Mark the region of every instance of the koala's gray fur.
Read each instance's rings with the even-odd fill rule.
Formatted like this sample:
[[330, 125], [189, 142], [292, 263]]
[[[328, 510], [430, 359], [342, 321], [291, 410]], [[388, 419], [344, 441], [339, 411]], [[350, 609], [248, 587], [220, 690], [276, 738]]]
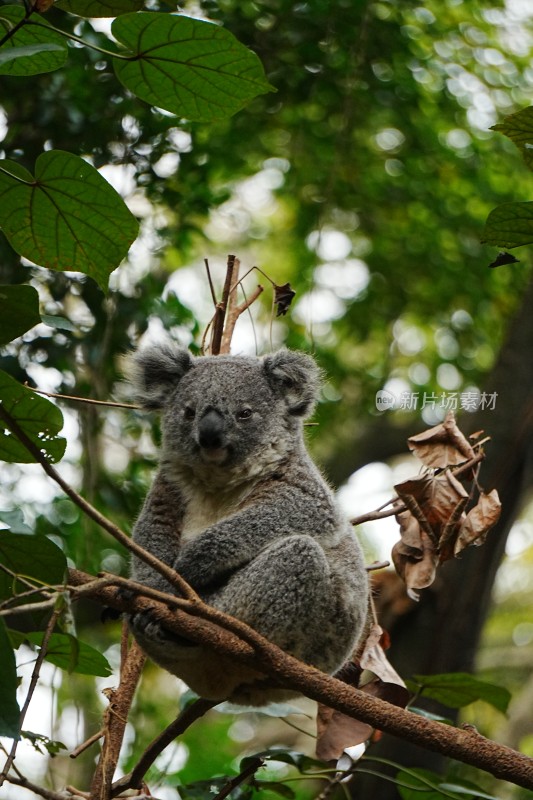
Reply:
[[[132, 377], [138, 400], [145, 408], [162, 411], [162, 450], [159, 471], [134, 528], [133, 539], [163, 561], [174, 567], [209, 604], [242, 620], [290, 654], [329, 673], [335, 672], [351, 654], [365, 624], [369, 586], [361, 551], [350, 525], [341, 513], [330, 490], [305, 450], [302, 425], [314, 406], [319, 384], [319, 371], [311, 356], [284, 350], [260, 358], [231, 356], [193, 358], [187, 351], [166, 343], [138, 351], [132, 358]], [[287, 696], [286, 692], [261, 687], [262, 676], [205, 648], [172, 636], [144, 617], [133, 617], [132, 628], [137, 640], [154, 661], [181, 678], [202, 697], [257, 705]], [[133, 579], [164, 591], [172, 591], [166, 581], [143, 562], [133, 558]]]

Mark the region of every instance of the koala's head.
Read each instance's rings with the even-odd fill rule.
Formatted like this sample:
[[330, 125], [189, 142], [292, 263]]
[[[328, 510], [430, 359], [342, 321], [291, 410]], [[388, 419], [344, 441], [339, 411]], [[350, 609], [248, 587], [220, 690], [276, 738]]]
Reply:
[[207, 466], [219, 470], [262, 472], [282, 460], [302, 441], [302, 420], [311, 413], [316, 401], [320, 376], [318, 367], [311, 357], [301, 353], [282, 350], [262, 358], [234, 356], [192, 357], [188, 351], [167, 343], [141, 349], [132, 357], [131, 372], [138, 402], [147, 409], [161, 411], [163, 422], [163, 456], [166, 463], [198, 472]]

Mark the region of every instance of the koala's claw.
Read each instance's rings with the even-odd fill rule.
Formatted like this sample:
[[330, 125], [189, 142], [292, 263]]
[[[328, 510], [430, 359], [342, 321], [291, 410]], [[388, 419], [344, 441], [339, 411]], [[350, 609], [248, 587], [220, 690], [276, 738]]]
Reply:
[[130, 626], [135, 636], [139, 636], [153, 643], [165, 645], [170, 642], [184, 646], [195, 646], [195, 643], [187, 639], [167, 630], [157, 619], [155, 619], [151, 610], [147, 610], [131, 615], [129, 619]]
[[159, 642], [163, 643], [169, 639], [169, 634], [157, 620], [155, 619], [151, 610], [146, 610], [141, 612], [131, 615], [129, 619], [130, 625], [134, 633], [155, 642]]

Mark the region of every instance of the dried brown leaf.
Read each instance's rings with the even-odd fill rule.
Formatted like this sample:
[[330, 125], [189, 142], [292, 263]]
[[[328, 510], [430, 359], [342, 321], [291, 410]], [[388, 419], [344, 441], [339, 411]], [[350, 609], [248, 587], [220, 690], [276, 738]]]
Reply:
[[379, 625], [373, 624], [367, 637], [364, 648], [359, 660], [360, 666], [372, 672], [385, 683], [396, 684], [400, 686], [405, 686], [404, 682], [389, 662], [385, 654], [384, 648], [384, 644], [388, 644], [388, 636]]
[[373, 728], [369, 725], [323, 705], [319, 705], [317, 717], [317, 736], [316, 755], [320, 760], [327, 761], [339, 759], [346, 748], [365, 742], [372, 736]]
[[494, 526], [500, 517], [501, 509], [501, 504], [496, 489], [487, 494], [481, 492], [479, 498], [477, 505], [469, 511], [461, 527], [455, 544], [454, 553], [457, 556], [463, 549], [472, 544], [479, 546], [483, 543], [490, 528]]
[[[323, 705], [319, 705], [317, 719], [317, 739], [316, 754], [318, 758], [325, 761], [338, 760], [346, 749], [365, 742], [375, 735], [374, 729], [369, 725]], [[384, 700], [394, 705], [404, 708], [408, 703], [410, 696], [409, 692], [403, 684], [387, 682], [377, 678], [360, 687], [361, 691]]]
[[469, 497], [463, 486], [450, 471], [446, 470], [438, 475], [425, 475], [418, 478], [408, 480], [395, 486], [396, 491], [418, 522], [421, 528], [432, 540], [437, 547], [441, 547], [441, 541], [444, 531], [447, 540], [460, 519]]
[[399, 575], [405, 581], [408, 595], [414, 600], [418, 600], [419, 596], [416, 590], [425, 588], [433, 582], [438, 562], [438, 554], [436, 544], [419, 526], [420, 543], [418, 548], [405, 544], [403, 540], [404, 531], [410, 530], [412, 535], [417, 520], [412, 517], [409, 511], [399, 513], [396, 517], [401, 527], [402, 540], [392, 547], [392, 560]]
[[408, 439], [408, 446], [426, 466], [433, 468], [444, 468], [462, 463], [474, 457], [474, 450], [466, 438], [457, 426], [453, 412], [449, 412], [442, 423]]

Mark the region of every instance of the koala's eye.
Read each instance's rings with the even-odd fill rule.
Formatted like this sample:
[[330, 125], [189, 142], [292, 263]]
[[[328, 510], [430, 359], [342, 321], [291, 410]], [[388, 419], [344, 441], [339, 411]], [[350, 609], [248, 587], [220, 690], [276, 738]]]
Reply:
[[195, 409], [191, 407], [187, 406], [184, 410], [184, 414], [183, 415], [185, 420], [190, 421], [192, 421], [195, 417]]
[[252, 409], [248, 407], [245, 407], [240, 410], [237, 414], [237, 419], [240, 420], [244, 420], [249, 419], [252, 415]]

